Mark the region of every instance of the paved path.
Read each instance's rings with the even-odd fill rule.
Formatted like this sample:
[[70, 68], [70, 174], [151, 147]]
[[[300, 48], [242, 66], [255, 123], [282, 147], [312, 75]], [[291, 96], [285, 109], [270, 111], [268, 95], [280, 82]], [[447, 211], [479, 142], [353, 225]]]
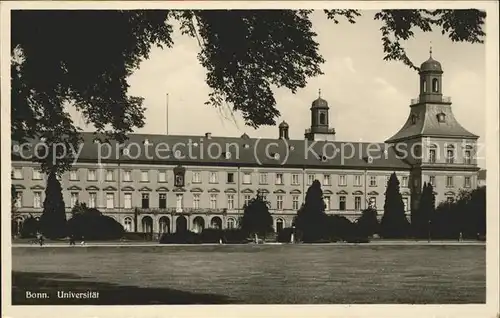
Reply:
[[[70, 247], [74, 248], [89, 247], [151, 247], [156, 246], [161, 247], [184, 246], [182, 247], [195, 246], [219, 246], [256, 245], [254, 244], [219, 244], [215, 243], [197, 244], [161, 244], [154, 242], [89, 242], [82, 245], [77, 243], [75, 246], [70, 246], [69, 243], [63, 242], [48, 242], [50, 243], [45, 243], [43, 247]], [[299, 244], [302, 245], [349, 246], [355, 245], [378, 246], [409, 246], [407, 245], [416, 246], [471, 246], [475, 245], [480, 246], [485, 246], [487, 242], [477, 241], [464, 241], [460, 242], [456, 241], [433, 241], [429, 242], [425, 241], [371, 241], [373, 242], [360, 244], [352, 243], [329, 243], [307, 244]], [[36, 244], [24, 243], [13, 243], [11, 247], [35, 247], [40, 248], [40, 246]], [[286, 243], [266, 243], [260, 245], [289, 245]]]

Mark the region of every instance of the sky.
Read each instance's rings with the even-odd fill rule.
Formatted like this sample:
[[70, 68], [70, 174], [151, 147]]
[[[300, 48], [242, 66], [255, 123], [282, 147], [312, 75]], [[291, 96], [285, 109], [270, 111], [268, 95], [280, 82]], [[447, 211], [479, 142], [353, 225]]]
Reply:
[[[275, 89], [275, 96], [281, 115], [277, 122], [284, 120], [290, 125], [290, 139], [304, 139], [304, 129], [310, 127], [310, 103], [319, 96], [317, 91], [321, 88], [321, 96], [328, 101], [330, 108], [330, 126], [336, 129], [336, 140], [344, 141], [382, 142], [397, 132], [405, 122], [409, 114], [409, 101], [419, 95], [419, 74], [400, 62], [384, 61], [380, 30], [381, 22], [373, 20], [374, 12], [365, 10], [354, 25], [342, 20], [337, 26], [320, 11], [316, 12], [311, 16], [320, 52], [326, 61], [321, 67], [325, 75], [309, 79], [306, 87], [294, 94], [286, 89]], [[235, 112], [235, 120], [228, 114], [203, 103], [208, 100], [209, 88], [205, 82], [206, 72], [197, 59], [197, 54], [200, 50], [197, 40], [182, 34], [175, 28], [173, 47], [165, 49], [153, 48], [149, 59], [142, 62], [139, 69], [128, 79], [130, 86], [129, 95], [144, 97], [145, 113], [145, 126], [135, 132], [158, 134], [166, 133], [166, 96], [167, 92], [169, 109], [168, 132], [173, 135], [202, 135], [209, 131], [215, 136], [239, 136], [245, 132], [252, 137], [264, 137], [277, 138], [278, 126], [266, 126], [256, 129], [245, 125], [240, 114]], [[485, 46], [481, 44], [454, 43], [437, 30], [429, 33], [415, 31], [415, 37], [403, 43], [409, 57], [417, 66], [428, 59], [430, 46], [432, 42], [433, 58], [441, 62], [443, 69], [443, 95], [452, 97], [452, 108], [457, 121], [468, 130], [481, 137], [478, 142], [484, 140], [486, 129], [485, 106]], [[484, 161], [479, 161], [480, 166], [484, 166]], [[76, 120], [82, 126], [83, 120]]]

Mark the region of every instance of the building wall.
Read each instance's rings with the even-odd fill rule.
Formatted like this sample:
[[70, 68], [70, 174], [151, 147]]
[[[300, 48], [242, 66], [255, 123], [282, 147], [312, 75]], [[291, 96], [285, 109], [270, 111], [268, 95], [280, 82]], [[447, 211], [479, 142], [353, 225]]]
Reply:
[[[227, 227], [228, 220], [232, 220], [236, 227], [238, 218], [242, 216], [245, 199], [254, 197], [258, 191], [264, 193], [271, 206], [271, 210], [275, 223], [279, 220], [283, 222], [283, 227], [291, 226], [293, 218], [303, 202], [311, 180], [321, 181], [324, 194], [330, 201], [327, 213], [343, 215], [352, 220], [360, 216], [361, 210], [367, 208], [370, 198], [375, 198], [380, 217], [383, 213], [384, 195], [388, 178], [393, 171], [331, 169], [327, 171], [315, 169], [267, 168], [187, 166], [185, 176], [185, 186], [182, 192], [173, 192], [174, 174], [172, 165], [101, 164], [78, 163], [73, 168], [76, 172], [77, 179], [71, 180], [69, 171], [63, 174], [61, 182], [68, 218], [72, 207], [71, 194], [78, 193], [78, 201], [89, 205], [90, 193], [96, 193], [95, 207], [125, 225], [125, 221], [132, 222], [131, 230], [135, 230], [134, 208], [139, 208], [137, 231], [144, 231], [148, 226], [143, 226], [142, 220], [145, 216], [151, 218], [153, 232], [160, 232], [160, 219], [164, 220], [168, 219], [168, 230], [175, 231], [176, 225], [176, 198], [178, 194], [183, 194], [183, 211], [189, 211], [190, 215], [186, 215], [189, 229], [195, 228], [194, 221], [196, 217], [203, 219], [206, 227], [210, 225], [213, 217], [219, 217], [222, 221], [222, 227]], [[22, 178], [12, 182], [22, 194], [22, 207], [17, 210], [22, 215], [32, 214], [36, 216], [42, 212], [42, 208], [34, 208], [34, 192], [41, 192], [41, 204], [43, 204], [46, 181], [46, 176], [42, 175], [40, 180], [33, 180], [33, 171], [37, 170], [38, 165], [28, 162], [13, 162], [13, 168], [22, 170]], [[408, 184], [409, 171], [396, 172], [401, 182]], [[159, 200], [160, 194], [166, 195], [167, 209], [159, 209]], [[132, 208], [125, 208], [125, 193], [132, 194]], [[149, 208], [142, 208], [142, 194], [149, 194]], [[107, 193], [113, 194], [113, 207], [107, 208]], [[401, 191], [405, 197], [410, 197], [409, 188], [402, 183]], [[217, 195], [217, 207], [210, 206], [210, 195]], [[199, 195], [199, 208], [195, 210], [193, 204], [195, 194]], [[89, 180], [89, 170], [96, 170], [96, 180]], [[141, 181], [141, 171], [148, 171], [148, 181]], [[130, 171], [132, 181], [125, 181], [125, 171]], [[159, 180], [160, 171], [164, 171], [166, 175], [164, 183]], [[228, 196], [234, 197], [233, 208], [228, 205]], [[360, 197], [360, 207], [356, 210], [355, 197]], [[340, 206], [341, 196], [345, 200], [344, 211]], [[261, 174], [267, 174], [267, 182], [262, 182]], [[108, 169], [112, 174], [112, 179], [106, 179]], [[211, 173], [217, 174], [217, 180], [211, 180]], [[359, 176], [360, 184], [355, 184], [355, 176]], [[278, 198], [282, 198], [282, 206], [278, 208]], [[233, 180], [228, 180], [228, 173], [233, 173]], [[250, 181], [245, 178], [245, 173], [250, 173]], [[278, 182], [278, 174], [282, 175], [282, 183]], [[195, 173], [200, 175], [198, 181], [194, 177]], [[294, 197], [298, 198], [294, 207]]]

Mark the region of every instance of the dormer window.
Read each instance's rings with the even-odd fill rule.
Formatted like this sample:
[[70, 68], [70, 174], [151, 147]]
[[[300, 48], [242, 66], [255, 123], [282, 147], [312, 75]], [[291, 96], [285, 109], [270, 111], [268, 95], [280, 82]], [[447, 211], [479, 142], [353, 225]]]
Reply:
[[148, 145], [149, 144], [149, 140], [147, 139], [145, 139], [143, 143], [144, 145]]
[[225, 158], [228, 159], [232, 158], [231, 157], [231, 153], [230, 152], [226, 152], [225, 154]]
[[412, 125], [416, 124], [417, 120], [417, 116], [413, 114], [412, 116], [411, 114], [410, 120]]
[[437, 119], [439, 123], [444, 123], [446, 120], [446, 115], [444, 113], [440, 113], [437, 115]]

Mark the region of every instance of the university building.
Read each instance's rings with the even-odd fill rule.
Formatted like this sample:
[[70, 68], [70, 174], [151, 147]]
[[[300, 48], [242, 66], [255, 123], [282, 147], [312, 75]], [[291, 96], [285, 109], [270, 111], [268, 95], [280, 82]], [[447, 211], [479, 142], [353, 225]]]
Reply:
[[[335, 140], [335, 129], [329, 126], [329, 104], [319, 96], [310, 106], [311, 126], [305, 131], [303, 140], [289, 140], [289, 125], [284, 121], [279, 125], [276, 138], [258, 139], [244, 134], [239, 137], [217, 137], [207, 133], [201, 136], [131, 134], [124, 144], [98, 142], [94, 134], [83, 133], [83, 147], [74, 166], [60, 177], [68, 218], [75, 202], [83, 202], [120, 222], [126, 230], [158, 234], [186, 229], [198, 232], [207, 227], [232, 228], [237, 226], [245, 204], [259, 192], [269, 201], [276, 231], [289, 226], [304, 200], [309, 185], [315, 180], [321, 181], [327, 213], [345, 216], [352, 220], [360, 216], [363, 209], [373, 206], [382, 217], [387, 180], [394, 171], [398, 177], [408, 217], [417, 206], [423, 182], [431, 182], [435, 188], [437, 202], [453, 199], [460, 189], [477, 187], [478, 168], [475, 157], [478, 137], [461, 126], [453, 115], [450, 98], [442, 95], [442, 65], [431, 57], [420, 67], [420, 95], [411, 101], [409, 115], [401, 129], [383, 143], [343, 142]], [[41, 215], [47, 177], [40, 173], [37, 164], [13, 152], [12, 161], [12, 180], [17, 192], [16, 221], [20, 223], [30, 214], [36, 217]]]

